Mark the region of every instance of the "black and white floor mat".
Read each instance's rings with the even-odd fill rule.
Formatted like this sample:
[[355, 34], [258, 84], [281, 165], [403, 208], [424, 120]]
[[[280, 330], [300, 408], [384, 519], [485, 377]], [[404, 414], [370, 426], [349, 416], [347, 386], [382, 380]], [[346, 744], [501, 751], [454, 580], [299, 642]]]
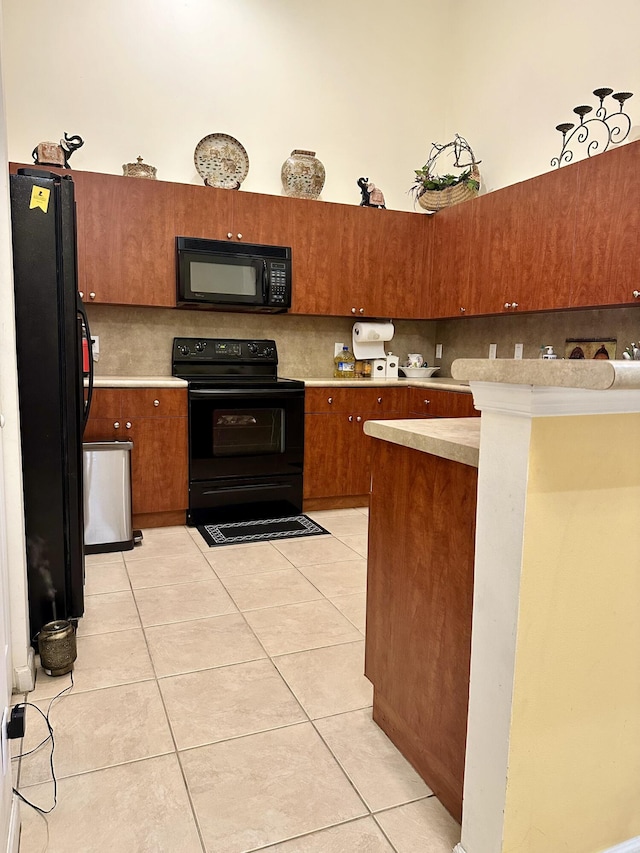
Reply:
[[305, 515], [298, 515], [276, 518], [203, 525], [198, 525], [198, 530], [210, 547], [234, 544], [242, 544], [265, 541], [295, 538], [326, 534], [329, 532]]

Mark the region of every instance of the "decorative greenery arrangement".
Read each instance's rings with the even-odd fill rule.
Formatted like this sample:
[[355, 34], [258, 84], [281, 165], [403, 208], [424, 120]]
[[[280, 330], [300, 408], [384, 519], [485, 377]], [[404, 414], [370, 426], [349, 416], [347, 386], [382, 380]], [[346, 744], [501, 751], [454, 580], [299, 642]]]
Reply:
[[[472, 149], [464, 138], [456, 134], [454, 140], [444, 145], [433, 143], [427, 162], [421, 169], [416, 169], [414, 183], [409, 191], [417, 202], [426, 210], [435, 211], [475, 196], [480, 189], [479, 172], [476, 165], [482, 161], [476, 161]], [[452, 149], [454, 159], [453, 166], [466, 169], [458, 175], [448, 173], [442, 176], [437, 175], [435, 167], [436, 161], [446, 149]], [[468, 162], [461, 162], [462, 157], [468, 158]]]
[[471, 168], [456, 176], [449, 174], [440, 177], [430, 174], [426, 165], [421, 169], [415, 170], [416, 176], [415, 183], [411, 190], [414, 194], [418, 193], [422, 190], [433, 190], [437, 191], [461, 184], [472, 190], [479, 190], [480, 182], [471, 177]]

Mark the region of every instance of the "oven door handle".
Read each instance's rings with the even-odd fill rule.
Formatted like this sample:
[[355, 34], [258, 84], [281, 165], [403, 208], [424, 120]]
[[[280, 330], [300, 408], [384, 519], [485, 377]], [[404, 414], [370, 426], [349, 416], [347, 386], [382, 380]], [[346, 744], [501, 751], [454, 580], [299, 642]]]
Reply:
[[286, 389], [288, 388], [247, 389], [237, 388], [193, 389], [189, 391], [189, 399], [209, 399], [218, 397], [251, 399], [252, 398], [267, 398], [276, 399], [283, 396], [289, 397], [294, 396], [304, 396], [304, 389], [298, 388]]
[[262, 288], [262, 301], [265, 306], [268, 302], [268, 272], [266, 260], [263, 259]]

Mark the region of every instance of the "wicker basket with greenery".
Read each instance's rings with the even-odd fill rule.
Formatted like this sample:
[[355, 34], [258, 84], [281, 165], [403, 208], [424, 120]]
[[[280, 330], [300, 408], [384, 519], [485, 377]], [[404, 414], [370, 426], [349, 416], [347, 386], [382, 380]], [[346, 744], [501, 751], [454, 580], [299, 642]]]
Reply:
[[[482, 161], [477, 161], [470, 146], [464, 138], [456, 134], [454, 140], [444, 145], [433, 143], [427, 162], [421, 169], [415, 170], [416, 178], [410, 190], [418, 204], [425, 210], [434, 212], [477, 196], [480, 188], [480, 174], [477, 165]], [[437, 176], [435, 166], [437, 159], [446, 151], [454, 157], [453, 167], [465, 169], [459, 175], [448, 174]], [[460, 162], [466, 158], [470, 162]]]

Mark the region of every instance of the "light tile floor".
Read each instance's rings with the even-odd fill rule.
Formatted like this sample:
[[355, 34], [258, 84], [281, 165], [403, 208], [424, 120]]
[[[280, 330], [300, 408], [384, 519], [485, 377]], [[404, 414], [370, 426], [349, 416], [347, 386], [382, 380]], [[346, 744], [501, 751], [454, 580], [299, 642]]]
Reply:
[[[366, 509], [311, 513], [332, 535], [209, 549], [195, 529], [180, 527], [146, 530], [142, 546], [128, 552], [87, 557], [86, 614], [79, 624], [74, 688], [52, 705], [59, 804], [45, 821], [25, 805], [20, 853], [40, 853], [49, 834], [48, 853], [123, 851], [130, 853], [372, 853], [451, 853], [461, 830], [371, 718], [372, 687], [363, 674], [366, 567]], [[47, 809], [52, 802], [47, 746], [13, 763], [22, 795]], [[69, 677], [50, 679], [39, 669], [36, 690], [26, 697], [45, 713], [52, 697], [71, 682]], [[43, 719], [29, 707], [23, 754], [47, 736]]]

